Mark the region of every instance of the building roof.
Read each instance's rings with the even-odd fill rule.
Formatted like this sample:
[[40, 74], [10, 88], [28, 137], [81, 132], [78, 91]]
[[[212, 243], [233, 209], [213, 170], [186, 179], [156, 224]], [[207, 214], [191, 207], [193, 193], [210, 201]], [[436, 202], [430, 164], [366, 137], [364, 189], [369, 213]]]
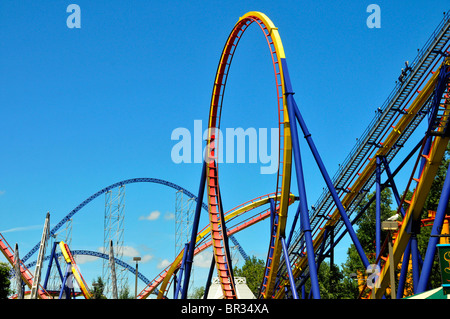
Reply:
[[[246, 278], [244, 277], [235, 277], [235, 285], [236, 289], [237, 299], [256, 299], [255, 297], [249, 288], [246, 283]], [[223, 295], [219, 279], [220, 278], [216, 277], [212, 280], [211, 284], [207, 298], [208, 299], [222, 299]]]

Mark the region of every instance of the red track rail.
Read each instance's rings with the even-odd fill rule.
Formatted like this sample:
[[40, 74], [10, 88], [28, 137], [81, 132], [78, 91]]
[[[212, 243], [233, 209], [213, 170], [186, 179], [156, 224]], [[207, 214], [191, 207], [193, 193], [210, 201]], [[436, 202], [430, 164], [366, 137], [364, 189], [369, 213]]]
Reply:
[[[285, 114], [284, 86], [280, 57], [284, 58], [284, 53], [277, 29], [267, 17], [257, 12], [249, 12], [236, 23], [230, 34], [223, 50], [216, 74], [211, 102], [208, 132], [207, 159], [207, 192], [210, 222], [216, 266], [225, 299], [237, 298], [230, 272], [230, 266], [225, 253], [228, 249], [227, 244], [224, 240], [224, 223], [221, 219], [222, 211], [218, 175], [218, 156], [216, 148], [219, 143], [219, 136], [216, 132], [220, 127], [222, 105], [224, 92], [231, 63], [236, 48], [244, 32], [250, 24], [256, 22], [263, 32], [268, 44], [272, 59], [274, 70], [276, 85], [278, 109], [279, 141], [279, 163], [277, 175], [276, 196], [276, 206], [280, 206], [280, 222], [277, 231], [277, 236], [284, 232], [288, 203], [291, 165], [290, 152], [291, 145], [287, 112]], [[281, 247], [277, 239], [275, 246], [268, 249], [273, 251], [268, 255], [274, 259], [270, 261], [274, 269], [278, 266]], [[273, 289], [275, 274], [271, 271], [268, 275], [269, 290]]]
[[[15, 266], [14, 254], [13, 250], [0, 232], [0, 248], [3, 254], [9, 262], [14, 269]], [[34, 277], [25, 265], [19, 260], [20, 268], [20, 274], [26, 285], [30, 288], [32, 287]], [[50, 299], [51, 297], [49, 293], [41, 287], [39, 288], [38, 293], [39, 298], [44, 299]]]

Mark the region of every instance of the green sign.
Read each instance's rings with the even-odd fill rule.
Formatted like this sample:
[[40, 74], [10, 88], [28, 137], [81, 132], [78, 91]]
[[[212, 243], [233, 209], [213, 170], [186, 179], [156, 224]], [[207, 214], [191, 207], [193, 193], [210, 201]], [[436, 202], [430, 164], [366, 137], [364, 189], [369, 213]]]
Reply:
[[442, 285], [444, 294], [450, 294], [450, 244], [439, 244], [437, 245], [438, 249], [439, 258], [441, 273], [442, 281]]

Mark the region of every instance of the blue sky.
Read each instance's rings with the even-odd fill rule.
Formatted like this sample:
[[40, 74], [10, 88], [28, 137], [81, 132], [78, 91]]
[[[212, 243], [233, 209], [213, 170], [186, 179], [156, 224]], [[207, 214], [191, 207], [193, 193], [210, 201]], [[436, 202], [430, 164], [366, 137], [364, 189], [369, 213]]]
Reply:
[[[278, 28], [284, 45], [296, 99], [331, 177], [389, 94], [406, 60], [412, 61], [448, 9], [447, 1], [210, 1], [27, 1], [2, 0], [0, 4], [0, 119], [2, 155], [0, 165], [0, 230], [11, 245], [18, 244], [22, 256], [39, 241], [46, 212], [50, 210], [52, 226], [89, 196], [106, 186], [128, 178], [151, 177], [168, 180], [197, 193], [201, 164], [174, 164], [169, 156], [176, 141], [171, 140], [172, 130], [181, 127], [193, 130], [194, 120], [202, 120], [206, 129], [211, 91], [218, 60], [228, 34], [240, 16], [249, 11], [264, 11]], [[245, 34], [233, 61], [224, 103], [222, 127], [271, 128], [277, 125], [276, 97], [270, 56], [259, 28], [252, 26]], [[159, 266], [174, 258], [174, 220], [169, 218], [174, 211], [175, 194], [172, 189], [158, 185], [136, 184], [126, 187], [125, 228], [125, 243], [130, 253], [125, 259], [129, 263], [134, 253], [146, 258], [139, 269], [150, 279], [160, 272]], [[225, 164], [221, 166], [221, 188], [226, 211], [252, 198], [275, 191], [276, 175], [260, 175], [258, 164]], [[103, 243], [104, 197], [100, 197], [77, 214], [73, 224], [72, 249], [98, 250]], [[268, 225], [264, 223], [236, 236], [247, 252], [265, 260], [267, 251]], [[324, 187], [305, 144], [302, 145], [309, 205], [314, 204]], [[81, 29], [68, 29], [66, 7], [73, 2], [81, 7]], [[368, 29], [366, 7], [373, 2], [381, 7], [381, 29]], [[101, 274], [101, 263], [87, 262], [80, 265], [87, 282]], [[162, 213], [157, 220], [142, 219], [155, 211]], [[195, 272], [203, 285], [204, 269], [200, 268]], [[345, 261], [346, 245], [337, 249]], [[207, 217], [203, 213], [201, 227], [207, 224]]]

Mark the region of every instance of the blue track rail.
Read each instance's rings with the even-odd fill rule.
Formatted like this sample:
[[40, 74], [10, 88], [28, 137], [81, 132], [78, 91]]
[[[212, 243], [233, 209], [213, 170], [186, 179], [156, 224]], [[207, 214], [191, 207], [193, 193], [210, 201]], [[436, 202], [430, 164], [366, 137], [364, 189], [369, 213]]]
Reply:
[[[72, 255], [77, 256], [75, 255], [80, 255], [91, 256], [101, 258], [108, 260], [109, 260], [109, 255], [102, 253], [93, 251], [85, 250], [71, 250]], [[115, 263], [128, 270], [135, 275], [136, 273], [136, 268], [133, 267], [127, 263], [117, 258], [114, 258]], [[150, 284], [150, 280], [142, 274], [143, 273], [138, 272], [138, 278], [142, 280], [146, 285]], [[26, 268], [31, 268], [35, 266], [36, 265], [36, 261], [26, 264]], [[62, 253], [56, 253], [54, 257], [58, 258], [63, 256]], [[51, 256], [46, 256], [45, 255], [44, 260], [49, 260]]]
[[[93, 200], [99, 196], [113, 189], [124, 185], [136, 183], [154, 183], [159, 184], [170, 187], [176, 190], [181, 190], [188, 196], [195, 199], [197, 202], [197, 197], [192, 193], [184, 188], [178, 185], [168, 181], [160, 179], [154, 178], [132, 178], [115, 183], [102, 189], [89, 197], [80, 204], [75, 208], [68, 214], [56, 225], [50, 230], [50, 235], [54, 235], [58, 230], [78, 212], [85, 206]], [[22, 260], [24, 262], [30, 258], [39, 248], [40, 243], [37, 243], [24, 257]], [[203, 203], [202, 208], [206, 210], [208, 209], [207, 205]]]
[[[81, 203], [68, 214], [56, 225], [50, 230], [50, 235], [53, 235], [67, 222], [78, 212], [85, 206], [96, 198], [105, 193], [113, 189], [124, 185], [138, 183], [154, 183], [163, 185], [174, 189], [178, 191], [180, 190], [189, 197], [194, 199], [197, 203], [197, 197], [193, 193], [186, 189], [176, 184], [162, 179], [152, 178], [132, 178], [115, 183], [108, 186], [102, 189], [89, 197]], [[22, 260], [24, 262], [30, 258], [39, 248], [40, 242], [39, 242], [26, 254]], [[208, 207], [206, 203], [202, 203], [202, 208], [206, 211], [208, 211]], [[244, 258], [248, 258], [240, 245], [240, 251]], [[237, 242], [237, 240], [232, 236], [229, 238]]]

